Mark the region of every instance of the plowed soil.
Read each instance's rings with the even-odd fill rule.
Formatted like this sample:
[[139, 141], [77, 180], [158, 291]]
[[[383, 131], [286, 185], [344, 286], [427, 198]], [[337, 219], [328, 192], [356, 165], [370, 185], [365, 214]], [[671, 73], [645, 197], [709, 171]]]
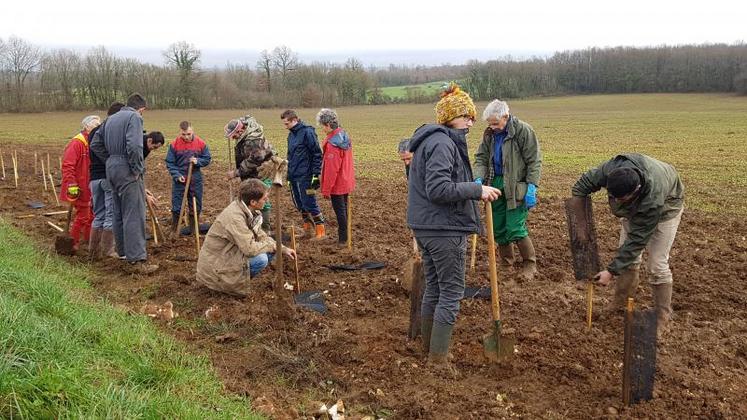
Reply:
[[[276, 293], [271, 286], [277, 272], [272, 267], [254, 280], [253, 296], [241, 299], [213, 292], [196, 284], [194, 238], [180, 237], [155, 247], [149, 240], [149, 256], [161, 269], [149, 277], [125, 274], [119, 261], [95, 262], [92, 283], [102, 297], [136, 314], [144, 304], [172, 301], [179, 317], [171, 322], [154, 320], [160, 328], [188, 345], [192, 350], [209, 356], [228, 391], [248, 396], [256, 409], [272, 418], [310, 417], [315, 413], [317, 402], [344, 401], [349, 419], [370, 416], [393, 418], [594, 418], [610, 416], [665, 418], [747, 418], [747, 294], [744, 281], [747, 274], [747, 223], [741, 218], [719, 216], [687, 209], [670, 258], [675, 280], [673, 303], [675, 316], [670, 333], [659, 343], [654, 400], [626, 408], [621, 405], [622, 319], [597, 319], [590, 334], [585, 329], [585, 289], [574, 281], [562, 198], [542, 197], [528, 220], [539, 258], [540, 275], [531, 283], [514, 283], [515, 270], [501, 273], [501, 305], [506, 334], [517, 338], [516, 357], [497, 365], [486, 364], [478, 338], [491, 329], [489, 301], [463, 300], [451, 348], [460, 377], [448, 380], [427, 369], [419, 341], [407, 341], [409, 298], [400, 285], [402, 266], [411, 254], [411, 239], [405, 224], [406, 184], [400, 167], [392, 164], [389, 180], [360, 179], [353, 200], [353, 253], [337, 248], [333, 241], [321, 242], [299, 239], [301, 289], [323, 291], [328, 308], [326, 315], [295, 307], [290, 317], [278, 316]], [[50, 220], [63, 226], [65, 215], [46, 217], [40, 213], [57, 209], [50, 192], [45, 194], [40, 177], [34, 177], [30, 149], [19, 149], [23, 178], [17, 191], [6, 161], [6, 179], [0, 183], [1, 215], [38, 242], [39, 247], [53, 251], [55, 231], [43, 222]], [[218, 165], [206, 168], [205, 210], [200, 221], [211, 222], [228, 202], [228, 191]], [[619, 224], [600, 202], [594, 206], [602, 261], [610, 261], [617, 242]], [[161, 197], [160, 220], [168, 231], [170, 183], [160, 158], [149, 164], [148, 187]], [[488, 285], [486, 241], [480, 238], [477, 274], [468, 273], [468, 285]], [[382, 270], [334, 272], [324, 265], [357, 263], [378, 260], [388, 265]], [[285, 228], [292, 223], [300, 230], [301, 219], [292, 207], [286, 190], [280, 203]], [[637, 291], [637, 303], [644, 308], [652, 303], [645, 274]], [[612, 288], [596, 288], [595, 312], [611, 298]], [[34, 210], [26, 206], [28, 201], [43, 201], [46, 208]], [[87, 265], [84, 249], [70, 261]], [[328, 200], [322, 200], [324, 214], [334, 219]], [[294, 269], [286, 263], [284, 277], [292, 282]], [[336, 222], [330, 219], [328, 233], [336, 239]], [[213, 316], [208, 320], [204, 312], [213, 306]], [[551, 180], [570, 184], [575, 180]]]

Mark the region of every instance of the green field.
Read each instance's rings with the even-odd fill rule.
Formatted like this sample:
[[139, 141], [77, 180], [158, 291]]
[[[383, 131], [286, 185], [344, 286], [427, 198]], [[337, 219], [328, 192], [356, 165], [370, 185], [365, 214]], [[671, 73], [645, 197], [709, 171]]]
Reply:
[[[620, 152], [631, 151], [645, 153], [674, 164], [683, 176], [687, 191], [687, 206], [713, 212], [747, 214], [747, 127], [747, 98], [728, 95], [704, 94], [648, 94], [644, 95], [600, 95], [510, 101], [512, 113], [531, 124], [538, 133], [544, 155], [543, 179], [539, 195], [566, 196], [573, 181], [582, 171]], [[384, 177], [401, 176], [401, 168], [395, 152], [398, 140], [409, 136], [419, 125], [434, 120], [433, 104], [418, 105], [360, 106], [338, 109], [342, 123], [354, 140], [358, 175], [365, 177]], [[34, 114], [0, 114], [0, 148], [9, 166], [9, 150], [16, 144], [36, 144], [53, 145], [61, 151], [68, 138], [74, 134], [85, 112]], [[166, 111], [146, 111], [145, 129], [164, 131], [168, 140], [176, 136], [179, 121], [187, 119], [193, 122], [197, 134], [208, 140], [214, 156], [220, 160], [226, 157], [226, 144], [221, 129], [229, 119], [244, 114], [243, 110], [204, 111], [196, 110], [170, 110]], [[287, 132], [280, 123], [280, 110], [250, 110], [265, 127], [267, 137], [281, 152], [285, 152]], [[469, 138], [472, 150], [476, 148], [485, 125], [478, 120]], [[317, 109], [299, 109], [300, 118], [312, 123]], [[165, 156], [165, 149], [155, 152], [159, 160]], [[478, 115], [486, 104], [479, 103]]]
[[407, 97], [407, 93], [408, 89], [414, 89], [424, 96], [432, 96], [441, 91], [443, 86], [449, 82], [447, 81], [437, 81], [414, 85], [394, 86], [383, 87], [381, 88], [382, 94], [390, 97], [391, 98], [403, 99]]

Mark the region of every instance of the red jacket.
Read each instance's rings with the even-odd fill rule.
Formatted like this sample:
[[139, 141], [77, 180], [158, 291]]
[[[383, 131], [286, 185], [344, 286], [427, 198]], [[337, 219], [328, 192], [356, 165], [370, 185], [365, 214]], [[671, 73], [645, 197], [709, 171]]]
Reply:
[[[90, 163], [88, 139], [88, 131], [82, 131], [71, 140], [67, 145], [63, 153], [62, 162], [62, 180], [61, 189], [59, 193], [60, 197], [63, 201], [75, 201], [80, 204], [90, 202], [91, 194], [89, 183], [90, 175], [89, 171]], [[80, 189], [80, 193], [77, 199], [70, 199], [67, 195], [67, 189], [70, 184], [77, 184]]]
[[323, 158], [321, 178], [321, 192], [324, 197], [347, 194], [353, 191], [355, 187], [355, 177], [353, 159], [352, 144], [346, 132], [341, 128], [337, 128], [328, 135], [324, 141], [323, 146]]

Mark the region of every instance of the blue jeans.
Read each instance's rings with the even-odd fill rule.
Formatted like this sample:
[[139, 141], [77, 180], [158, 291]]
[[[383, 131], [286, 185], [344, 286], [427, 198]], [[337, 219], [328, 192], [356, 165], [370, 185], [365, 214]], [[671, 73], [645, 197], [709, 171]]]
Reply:
[[92, 223], [92, 228], [99, 229], [111, 230], [112, 228], [113, 207], [112, 202], [112, 190], [108, 181], [104, 178], [90, 181], [90, 188], [92, 195], [92, 208], [94, 216]]
[[253, 278], [259, 274], [263, 270], [267, 267], [274, 257], [274, 253], [263, 253], [255, 256], [249, 259], [247, 263], [250, 272], [250, 276]]

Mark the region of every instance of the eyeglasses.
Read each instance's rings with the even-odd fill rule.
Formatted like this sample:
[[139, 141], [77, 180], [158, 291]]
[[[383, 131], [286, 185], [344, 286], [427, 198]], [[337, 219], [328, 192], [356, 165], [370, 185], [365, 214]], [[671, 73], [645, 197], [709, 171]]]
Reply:
[[467, 121], [475, 122], [475, 118], [468, 114], [464, 114], [464, 115], [459, 116]]

